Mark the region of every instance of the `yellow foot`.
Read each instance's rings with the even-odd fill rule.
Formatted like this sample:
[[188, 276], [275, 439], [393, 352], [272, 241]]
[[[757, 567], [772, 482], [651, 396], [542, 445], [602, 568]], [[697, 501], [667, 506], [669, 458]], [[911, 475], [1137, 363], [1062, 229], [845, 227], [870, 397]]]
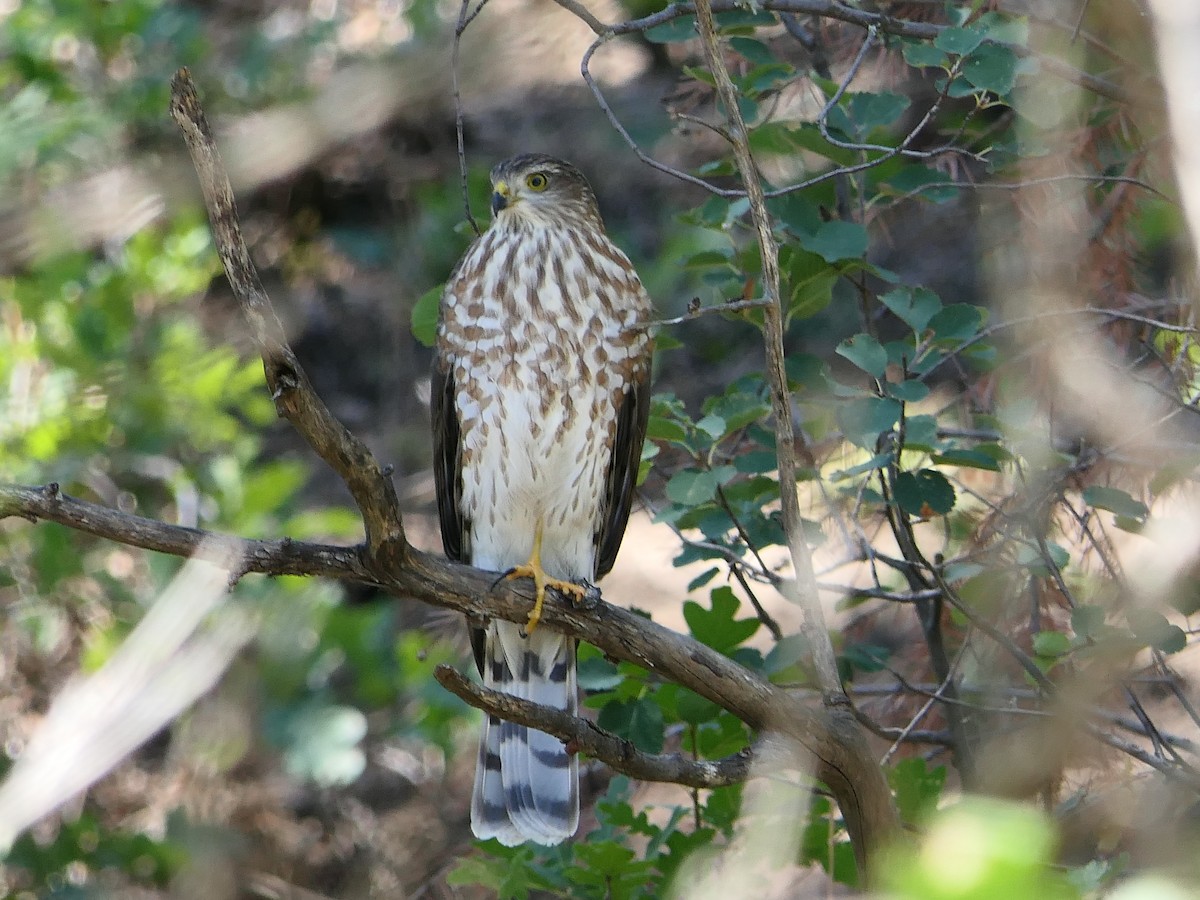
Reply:
[[514, 567], [504, 574], [505, 579], [530, 578], [534, 581], [536, 591], [534, 607], [529, 616], [525, 626], [525, 634], [531, 633], [540, 621], [544, 603], [546, 588], [551, 588], [571, 597], [576, 604], [583, 603], [588, 595], [588, 586], [548, 576], [541, 567], [540, 562], [535, 558], [528, 563]]

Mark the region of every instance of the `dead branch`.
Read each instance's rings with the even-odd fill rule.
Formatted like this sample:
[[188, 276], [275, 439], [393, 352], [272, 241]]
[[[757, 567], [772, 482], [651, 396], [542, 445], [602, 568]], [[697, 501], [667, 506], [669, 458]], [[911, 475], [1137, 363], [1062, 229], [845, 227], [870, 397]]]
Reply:
[[435, 676], [441, 685], [469, 704], [491, 715], [544, 731], [564, 741], [571, 750], [599, 759], [615, 770], [639, 780], [673, 783], [689, 787], [710, 789], [743, 782], [749, 777], [753, 753], [750, 747], [717, 761], [693, 760], [681, 754], [651, 754], [640, 751], [630, 742], [603, 730], [589, 720], [552, 708], [474, 684], [454, 668], [441, 664], [435, 671]]

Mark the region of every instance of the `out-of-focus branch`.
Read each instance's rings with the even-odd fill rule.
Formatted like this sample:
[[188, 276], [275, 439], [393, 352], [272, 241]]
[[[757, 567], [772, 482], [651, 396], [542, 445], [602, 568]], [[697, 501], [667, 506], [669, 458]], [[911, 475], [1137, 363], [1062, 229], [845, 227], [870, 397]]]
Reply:
[[[552, 708], [474, 684], [455, 668], [441, 664], [435, 671], [435, 676], [441, 685], [472, 706], [494, 716], [543, 731], [564, 741], [573, 752], [581, 752], [606, 764], [615, 770], [640, 780], [673, 783], [694, 788], [715, 788], [743, 782], [749, 777], [753, 754], [750, 747], [718, 761], [693, 760], [681, 754], [650, 754], [639, 750], [630, 742], [605, 731], [586, 719]], [[756, 767], [755, 774], [762, 774], [761, 767]]]

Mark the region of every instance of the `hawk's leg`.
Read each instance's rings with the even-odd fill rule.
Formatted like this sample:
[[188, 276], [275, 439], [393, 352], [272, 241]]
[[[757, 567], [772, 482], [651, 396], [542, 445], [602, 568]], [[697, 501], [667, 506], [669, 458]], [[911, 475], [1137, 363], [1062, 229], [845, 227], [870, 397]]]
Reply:
[[532, 551], [528, 563], [510, 568], [503, 577], [507, 579], [527, 577], [533, 579], [536, 591], [534, 607], [530, 614], [525, 627], [525, 634], [532, 632], [540, 620], [544, 603], [546, 587], [551, 587], [566, 595], [571, 596], [576, 603], [583, 603], [587, 600], [589, 586], [551, 577], [543, 570], [540, 558], [543, 526], [540, 517], [535, 529]]

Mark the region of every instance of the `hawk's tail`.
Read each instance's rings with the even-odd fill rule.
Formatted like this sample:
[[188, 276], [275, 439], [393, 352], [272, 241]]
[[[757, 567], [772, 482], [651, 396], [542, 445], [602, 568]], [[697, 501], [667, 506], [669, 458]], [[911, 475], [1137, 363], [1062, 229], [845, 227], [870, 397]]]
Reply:
[[[561, 741], [551, 735], [489, 716], [485, 724], [477, 766], [471, 812], [472, 831], [479, 839], [495, 838], [509, 847], [529, 840], [546, 846], [559, 843], [576, 832], [579, 812], [577, 757], [567, 753]], [[499, 621], [488, 625], [484, 666], [485, 686], [541, 704], [577, 714], [575, 639], [538, 628], [526, 639], [517, 624]]]

